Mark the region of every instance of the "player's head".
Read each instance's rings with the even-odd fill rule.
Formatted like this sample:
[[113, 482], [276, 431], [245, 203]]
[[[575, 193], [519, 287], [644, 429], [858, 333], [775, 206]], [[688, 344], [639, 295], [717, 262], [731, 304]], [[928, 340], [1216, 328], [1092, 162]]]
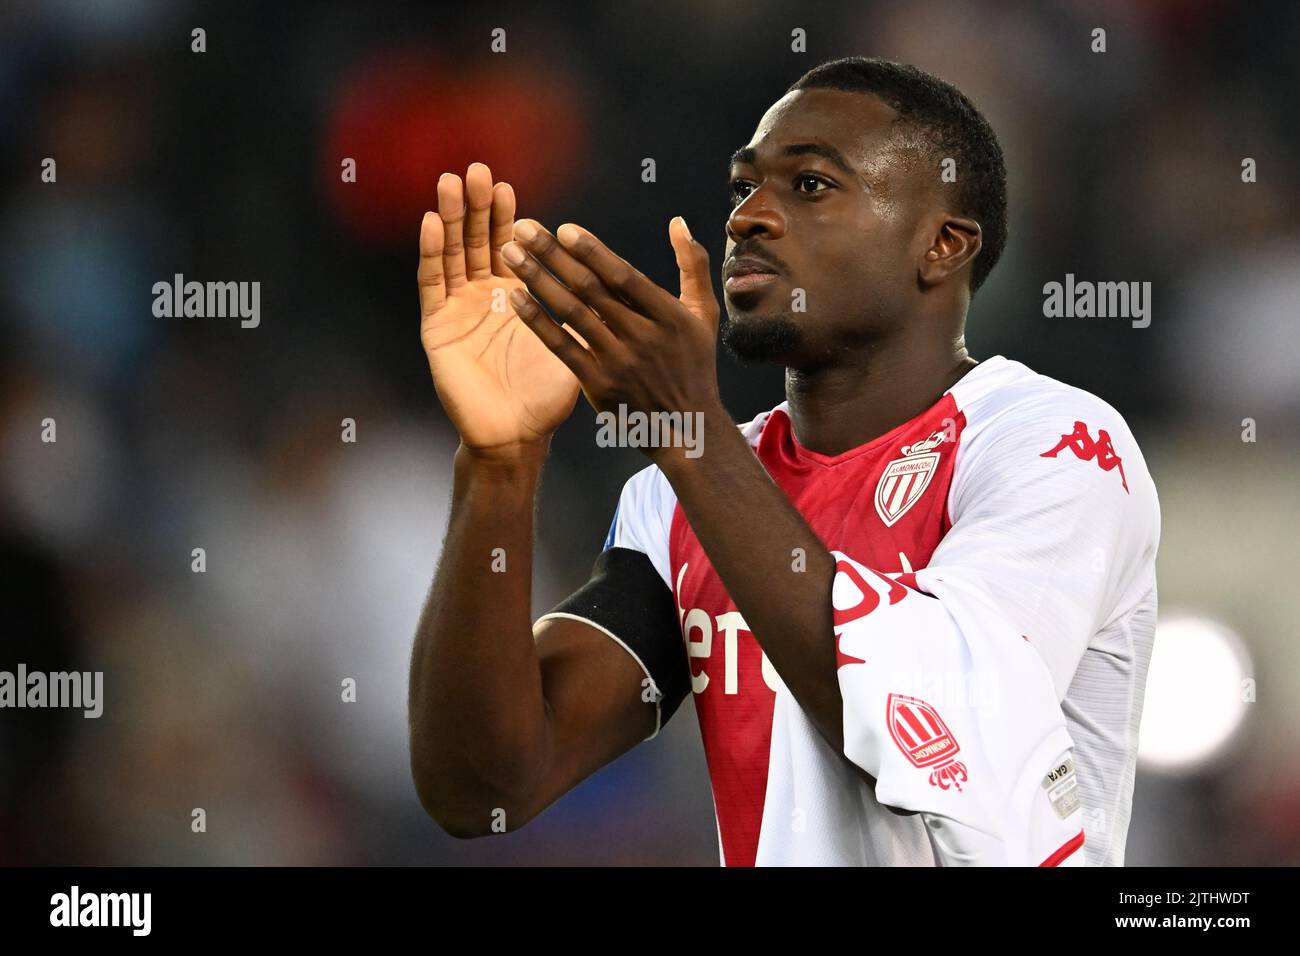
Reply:
[[[955, 319], [959, 335], [970, 297], [979, 288], [1001, 255], [1007, 236], [1006, 174], [1002, 152], [992, 128], [970, 101], [954, 87], [913, 67], [875, 59], [852, 57], [824, 63], [805, 74], [764, 114], [747, 146], [736, 153], [730, 168], [730, 189], [734, 206], [727, 223], [727, 253], [723, 267], [727, 319], [722, 341], [743, 360], [778, 361], [795, 368], [815, 368], [850, 350], [871, 347], [902, 329], [932, 324], [935, 335], [947, 335]], [[725, 284], [727, 276], [747, 261], [775, 270], [775, 275]]]

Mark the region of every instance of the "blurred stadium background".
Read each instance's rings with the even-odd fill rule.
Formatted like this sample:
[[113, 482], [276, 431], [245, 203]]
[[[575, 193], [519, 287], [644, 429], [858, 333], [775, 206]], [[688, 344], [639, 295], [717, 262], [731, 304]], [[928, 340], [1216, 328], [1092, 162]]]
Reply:
[[[680, 212], [721, 261], [726, 159], [790, 82], [819, 61], [855, 52], [911, 62], [959, 85], [991, 118], [1010, 161], [1011, 246], [973, 307], [967, 340], [977, 358], [1002, 353], [1097, 393], [1125, 414], [1142, 445], [1162, 497], [1161, 615], [1128, 851], [1130, 865], [1300, 863], [1300, 652], [1297, 648], [1300, 487], [1300, 274], [1295, 107], [1300, 75], [1300, 5], [1184, 2], [570, 3], [553, 15], [532, 4], [429, 5], [193, 3], [176, 0], [10, 0], [0, 17], [0, 593], [6, 618], [0, 668], [104, 670], [106, 713], [0, 710], [0, 863], [319, 864], [452, 863], [717, 864], [717, 844], [706, 767], [689, 703], [657, 740], [615, 763], [520, 832], [465, 844], [447, 837], [419, 810], [406, 764], [405, 707], [408, 649], [444, 529], [454, 437], [438, 407], [417, 335], [416, 236], [439, 174], [481, 160], [516, 187], [522, 216], [584, 223], [656, 279], [675, 289], [666, 223]], [[556, 439], [540, 516], [538, 612], [584, 581], [603, 539], [621, 483], [643, 463], [635, 451], [597, 449], [592, 411], [584, 402]], [[1143, 330], [1121, 319], [1044, 319], [1041, 286], [1065, 276], [1153, 282], [1153, 323]], [[173, 277], [261, 282], [261, 327], [241, 330], [237, 319], [155, 319], [150, 286]], [[723, 394], [743, 420], [780, 400], [780, 372], [742, 369], [723, 358]], [[357, 159], [358, 182], [340, 183], [341, 158]], [[1107, 28], [1108, 53], [1089, 52], [1095, 26]], [[339, 442], [342, 418], [357, 420], [357, 444]], [[1241, 183], [1242, 158], [1258, 161], [1258, 183]], [[57, 159], [57, 184], [40, 181], [42, 158]], [[343, 678], [358, 680], [357, 703], [339, 701]], [[58, 443], [39, 441], [43, 418], [57, 420]], [[790, 52], [795, 27], [807, 29], [809, 53]], [[207, 549], [207, 573], [190, 572], [193, 547]], [[190, 832], [193, 807], [207, 810], [207, 833]], [[190, 52], [192, 28], [206, 29], [207, 53]], [[489, 52], [494, 27], [506, 29], [507, 53]], [[658, 182], [641, 182], [642, 158], [656, 159]], [[1242, 442], [1243, 418], [1257, 421], [1257, 442]]]

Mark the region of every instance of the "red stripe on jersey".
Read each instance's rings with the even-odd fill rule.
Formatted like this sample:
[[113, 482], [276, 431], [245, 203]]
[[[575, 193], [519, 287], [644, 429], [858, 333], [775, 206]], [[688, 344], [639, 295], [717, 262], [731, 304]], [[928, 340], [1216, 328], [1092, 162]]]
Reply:
[[1072, 838], [1055, 851], [1044, 861], [1038, 866], [1042, 867], [1055, 867], [1085, 844], [1085, 832], [1081, 830], [1076, 836]]

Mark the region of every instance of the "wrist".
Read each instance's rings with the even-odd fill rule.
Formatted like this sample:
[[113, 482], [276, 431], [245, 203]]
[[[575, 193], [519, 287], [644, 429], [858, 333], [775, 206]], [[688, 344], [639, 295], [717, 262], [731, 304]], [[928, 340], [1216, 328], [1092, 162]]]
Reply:
[[483, 448], [476, 448], [460, 443], [455, 455], [455, 466], [458, 471], [467, 471], [479, 476], [506, 481], [514, 481], [538, 477], [549, 454], [551, 441], [548, 435], [544, 440]]
[[694, 470], [707, 461], [714, 460], [735, 450], [737, 442], [743, 447], [747, 447], [738, 427], [720, 399], [705, 408], [688, 414], [697, 416], [698, 425], [693, 428], [690, 441], [646, 449], [647, 457], [669, 477], [676, 472]]

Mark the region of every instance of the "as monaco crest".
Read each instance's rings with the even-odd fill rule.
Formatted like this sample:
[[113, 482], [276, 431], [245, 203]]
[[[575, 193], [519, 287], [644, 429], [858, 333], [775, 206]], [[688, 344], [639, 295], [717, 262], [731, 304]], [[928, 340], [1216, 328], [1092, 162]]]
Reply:
[[967, 769], [963, 763], [954, 759], [960, 751], [960, 747], [934, 707], [921, 699], [899, 694], [889, 694], [887, 701], [887, 725], [894, 742], [913, 765], [919, 768], [934, 768], [929, 777], [930, 784], [944, 790], [954, 787], [959, 791], [968, 778]]
[[931, 450], [943, 442], [946, 436], [943, 431], [937, 431], [924, 441], [901, 447], [903, 457], [893, 460], [885, 468], [877, 485], [874, 498], [877, 513], [886, 526], [892, 526], [918, 501], [928, 486], [939, 463], [940, 453]]

